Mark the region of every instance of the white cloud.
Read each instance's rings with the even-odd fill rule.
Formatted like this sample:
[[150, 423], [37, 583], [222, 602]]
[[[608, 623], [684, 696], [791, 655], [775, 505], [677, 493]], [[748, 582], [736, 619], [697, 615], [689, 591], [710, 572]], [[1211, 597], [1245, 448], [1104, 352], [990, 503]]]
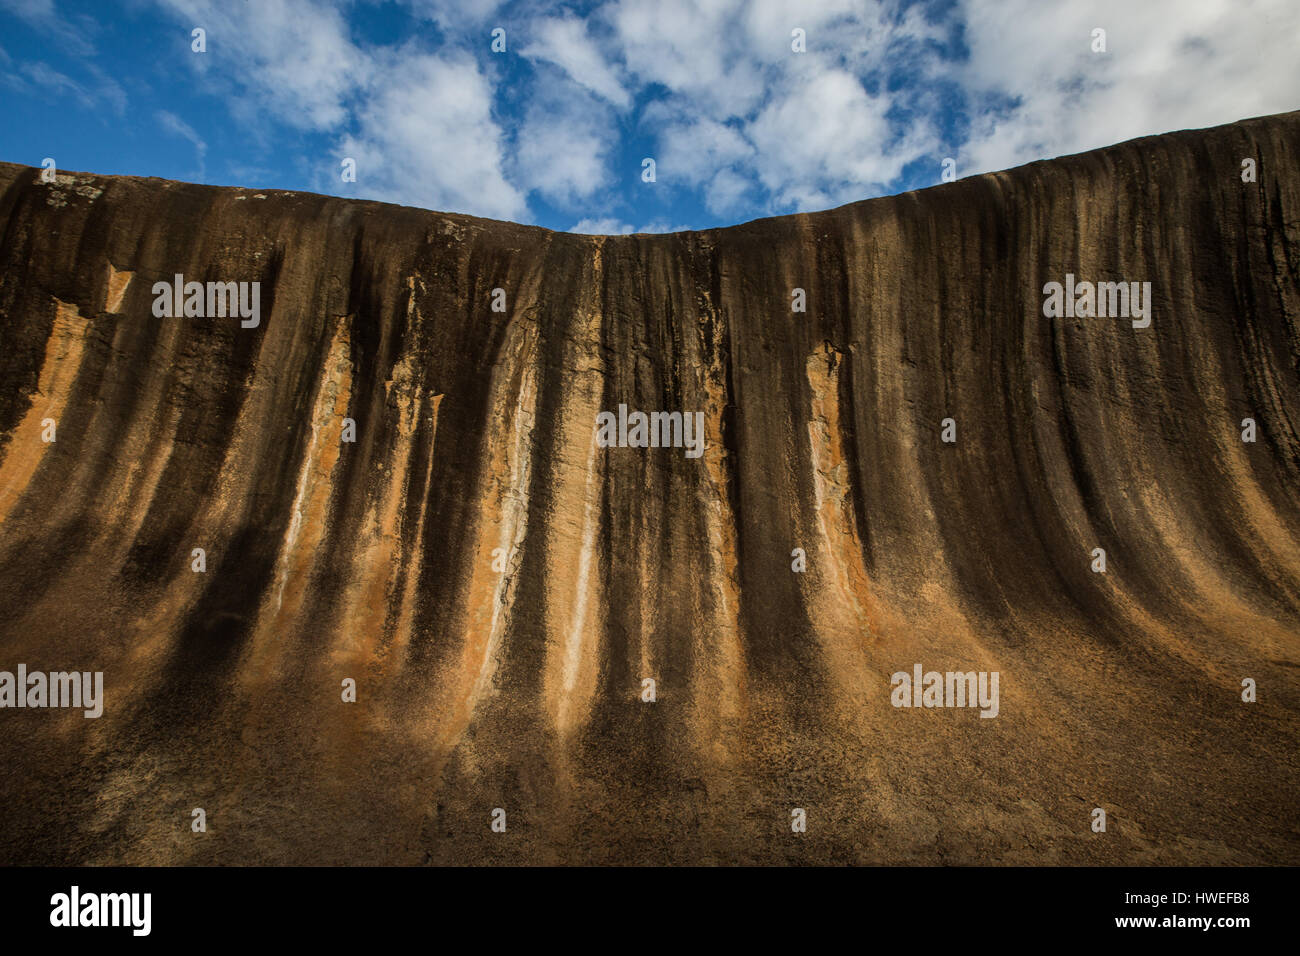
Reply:
[[[717, 216], [816, 209], [881, 193], [900, 176], [905, 165], [937, 146], [932, 118], [915, 119], [905, 130], [887, 117], [892, 109], [925, 85], [935, 57], [918, 46], [943, 34], [914, 9], [900, 16], [883, 6], [840, 0], [805, 5], [772, 0], [698, 2], [691, 0], [617, 0], [602, 11], [613, 24], [629, 70], [642, 84], [663, 84], [673, 95], [644, 109], [641, 120], [656, 133], [660, 181], [699, 188], [705, 207]], [[913, 88], [902, 92], [866, 91], [860, 75], [885, 69], [890, 63], [903, 64], [915, 77]], [[806, 53], [795, 53], [790, 45], [794, 28], [805, 30]]]
[[585, 21], [575, 17], [541, 19], [532, 25], [530, 40], [521, 51], [521, 55], [530, 59], [544, 61], [557, 65], [577, 84], [622, 109], [630, 108], [631, 98], [589, 34]]
[[[358, 132], [342, 137], [339, 154], [357, 159], [357, 192], [372, 198], [494, 218], [522, 217], [528, 213], [523, 193], [507, 181], [502, 172], [503, 148], [500, 131], [491, 118], [492, 90], [473, 58], [463, 52], [440, 55], [401, 55], [380, 72], [384, 79], [366, 91], [365, 105], [358, 118]], [[389, 78], [400, 76], [400, 83]]]
[[186, 28], [187, 48], [189, 28], [200, 27], [206, 31], [207, 53], [190, 55], [189, 62], [215, 87], [232, 82], [253, 92], [260, 108], [282, 122], [301, 129], [331, 129], [343, 123], [348, 115], [348, 100], [359, 85], [370, 81], [374, 63], [349, 39], [348, 28], [337, 9], [309, 0], [262, 0], [234, 5], [216, 0], [159, 0]]
[[156, 113], [156, 118], [160, 125], [167, 131], [189, 141], [195, 148], [199, 165], [199, 171], [198, 178], [204, 179], [207, 144], [192, 127], [174, 114], [165, 110], [161, 110]]
[[692, 230], [690, 226], [675, 224], [670, 224], [668, 220], [662, 219], [656, 219], [640, 228], [635, 232], [651, 234], [672, 233]]
[[72, 95], [82, 101], [83, 105], [92, 106], [93, 100], [89, 93], [79, 84], [64, 74], [53, 69], [43, 62], [21, 64], [20, 72], [40, 90], [47, 93], [64, 93]]
[[[1195, 4], [1133, 3], [1128, 0], [1096, 0], [1087, 6], [1049, 7], [1033, 0], [967, 0], [961, 7], [971, 52], [969, 64], [955, 73], [966, 88], [1019, 98], [1019, 105], [1008, 112], [977, 116], [972, 137], [957, 157], [962, 174], [1000, 169], [1038, 159], [1100, 147], [1149, 134], [1228, 123], [1246, 117], [1295, 109], [1300, 88], [1300, 63], [1293, 46], [1300, 33], [1300, 6], [1292, 0], [1207, 0]], [[1091, 34], [1095, 27], [1106, 29], [1107, 53], [1092, 53]]]
[[4, 9], [21, 19], [34, 29], [51, 37], [58, 42], [63, 51], [79, 57], [89, 56], [94, 53], [94, 45], [89, 38], [96, 25], [91, 18], [83, 15], [69, 15], [59, 11], [53, 0], [0, 0], [0, 9]]
[[688, 120], [684, 118], [666, 125], [659, 137], [659, 153], [657, 174], [670, 181], [676, 176], [688, 184], [697, 185], [709, 179], [721, 168], [752, 159], [755, 150], [749, 141], [734, 127], [706, 118]]
[[792, 30], [797, 27], [805, 31], [806, 56], [832, 55], [882, 41], [887, 36], [883, 32], [883, 10], [861, 0], [822, 0], [810, 3], [794, 3], [787, 0], [748, 0], [738, 12], [745, 43], [755, 51], [755, 58], [769, 62], [785, 62], [791, 56]]
[[885, 115], [890, 103], [887, 97], [868, 95], [857, 78], [839, 68], [800, 76], [782, 97], [775, 98], [748, 127], [758, 152], [753, 167], [778, 204], [792, 205], [800, 212], [861, 198], [865, 192], [878, 190], [901, 175], [903, 165], [922, 151], [922, 142], [907, 139], [901, 147], [888, 146], [893, 134]]
[[721, 120], [749, 113], [761, 100], [765, 91], [762, 74], [747, 37], [736, 30], [745, 6], [743, 0], [719, 0], [715, 3], [692, 0], [617, 0], [603, 8], [600, 14], [611, 22], [626, 68], [638, 78], [642, 86], [661, 84], [678, 97], [689, 97], [692, 109]]
[[[493, 0], [472, 4], [458, 21], [443, 0], [408, 0], [411, 10], [452, 32], [478, 31], [471, 50], [371, 49], [357, 45], [339, 11], [311, 0], [274, 0], [232, 7], [212, 0], [161, 0], [183, 23], [206, 26], [211, 60], [199, 57], [213, 85], [229, 84], [242, 93], [231, 108], [248, 122], [259, 112], [299, 128], [335, 132], [342, 154], [358, 159], [357, 195], [500, 217], [527, 216], [527, 196], [534, 194], [565, 210], [614, 199], [609, 192], [630, 177], [617, 174], [621, 127], [614, 110], [627, 111], [649, 86], [662, 85], [670, 95], [643, 108], [642, 129], [657, 135], [653, 148], [664, 189], [696, 189], [714, 216], [813, 208], [878, 192], [929, 142], [925, 123], [900, 141], [884, 117], [893, 101], [889, 94], [868, 94], [848, 69], [865, 56], [883, 53], [895, 37], [919, 37], [936, 30], [913, 12], [898, 23], [879, 8], [838, 0], [808, 6], [765, 0], [611, 0], [584, 21], [567, 12], [508, 27], [508, 43], [538, 70], [535, 90], [520, 108], [496, 99], [491, 84], [502, 66], [488, 51], [490, 17], [502, 11]], [[807, 30], [808, 54], [790, 51], [790, 30]], [[496, 110], [515, 124], [512, 136], [502, 132]]]
[[[714, 216], [731, 219], [822, 208], [897, 190], [913, 163], [938, 173], [944, 156], [955, 155], [961, 176], [1183, 127], [1207, 126], [1296, 107], [1300, 61], [1289, 48], [1300, 31], [1300, 7], [1292, 0], [1202, 0], [1195, 4], [1096, 0], [1086, 5], [1028, 0], [962, 0], [952, 8], [847, 0], [606, 0], [582, 19], [552, 3], [547, 12], [522, 16], [500, 0], [405, 0], [408, 10], [437, 24], [443, 47], [431, 53], [427, 38], [415, 37], [399, 48], [364, 46], [344, 17], [366, 6], [326, 6], [322, 0], [269, 0], [241, 5], [205, 0], [159, 0], [182, 27], [206, 26], [210, 53], [190, 60], [213, 91], [232, 93], [231, 109], [256, 135], [278, 123], [326, 134], [359, 164], [355, 194], [490, 216], [527, 219], [529, 196], [541, 197], [586, 227], [614, 234], [634, 227], [593, 210], [638, 209], [637, 178], [619, 167], [633, 153], [656, 158], [660, 209], [700, 203]], [[99, 93], [60, 74], [45, 77], [61, 91], [119, 109], [126, 94]], [[510, 53], [490, 54], [490, 28], [505, 25]], [[1107, 28], [1108, 53], [1089, 51], [1092, 28]], [[55, 0], [0, 0], [33, 13]], [[790, 31], [806, 30], [807, 53], [791, 52]], [[518, 68], [532, 66], [533, 83], [521, 84]], [[338, 157], [329, 157], [335, 183]]]
[[625, 235], [638, 233], [657, 234], [690, 231], [691, 227], [684, 225], [670, 225], [667, 220], [657, 219], [637, 229], [632, 225], [614, 217], [581, 219], [568, 230], [570, 233], [598, 235]]
[[[228, 88], [234, 99], [230, 109], [247, 122], [266, 116], [295, 128], [335, 134], [340, 153], [318, 165], [331, 167], [331, 183], [338, 183], [338, 158], [348, 156], [358, 160], [355, 194], [375, 199], [498, 218], [527, 217], [525, 196], [504, 177], [504, 138], [492, 115], [494, 91], [473, 56], [463, 51], [424, 52], [411, 43], [400, 48], [367, 49], [354, 42], [338, 9], [308, 0], [270, 0], [234, 5], [208, 0], [160, 0], [184, 27], [201, 26], [207, 31], [208, 54], [193, 54], [192, 61], [217, 89]], [[420, 8], [431, 17], [438, 12], [429, 4]]]
[[678, 116], [664, 123], [658, 139], [657, 178], [670, 187], [678, 183], [700, 188], [707, 208], [716, 215], [727, 215], [744, 205], [746, 195], [752, 193], [755, 148], [736, 127], [705, 118], [690, 119]]
[[633, 226], [616, 218], [606, 217], [604, 218], [584, 218], [573, 225], [568, 231], [573, 233], [599, 235], [631, 234], [634, 230]]
[[[414, 16], [430, 20], [445, 29], [477, 29], [486, 24], [487, 19], [505, 5], [506, 0], [406, 0], [406, 4]], [[486, 36], [482, 42], [488, 43]]]
[[29, 84], [18, 77], [11, 77], [11, 82], [25, 92], [37, 95], [65, 95], [73, 97], [87, 110], [97, 110], [102, 106], [119, 116], [124, 113], [126, 106], [126, 96], [119, 85], [92, 65], [89, 72], [101, 78], [98, 87], [92, 88], [76, 81], [42, 62], [24, 63], [18, 68]]
[[704, 190], [705, 204], [709, 211], [718, 216], [725, 216], [737, 213], [747, 205], [754, 185], [751, 180], [729, 168], [719, 170], [709, 181]]
[[124, 115], [128, 100], [126, 93], [119, 84], [99, 67], [92, 63], [87, 63], [86, 68], [96, 82], [95, 93], [117, 116]]
[[52, 19], [56, 16], [53, 0], [0, 0], [0, 7], [5, 9], [31, 23]]
[[[658, 83], [671, 94], [643, 108], [641, 122], [653, 132], [660, 181], [666, 188], [694, 188], [714, 215], [816, 209], [893, 191], [910, 163], [931, 164], [937, 180], [942, 157], [955, 154], [962, 176], [1178, 128], [1207, 126], [1294, 108], [1300, 84], [1300, 61], [1289, 48], [1300, 31], [1300, 7], [1291, 0], [1208, 0], [1192, 5], [1102, 0], [1085, 5], [1024, 0], [966, 0], [938, 22], [927, 20], [924, 7], [837, 0], [807, 5], [774, 0], [613, 0], [597, 12], [615, 31], [605, 59], [624, 63], [634, 93]], [[1108, 53], [1091, 53], [1091, 30], [1107, 28]], [[790, 30], [806, 30], [807, 54], [790, 53]], [[953, 124], [952, 111], [969, 112], [969, 139], [961, 122]], [[970, 50], [969, 61], [955, 58], [957, 35]]]
[[535, 190], [551, 202], [567, 207], [589, 198], [612, 181], [611, 154], [618, 135], [608, 115], [610, 109], [581, 90], [551, 91], [544, 85], [526, 109], [515, 145], [515, 162], [511, 168], [520, 187], [527, 191]]

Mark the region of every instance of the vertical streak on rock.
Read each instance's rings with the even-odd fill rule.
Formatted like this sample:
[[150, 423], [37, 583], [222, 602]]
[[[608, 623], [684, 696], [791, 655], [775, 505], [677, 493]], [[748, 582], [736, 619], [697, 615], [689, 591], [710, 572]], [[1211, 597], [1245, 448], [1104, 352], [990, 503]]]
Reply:
[[[261, 287], [263, 310], [258, 330], [234, 329], [230, 339], [215, 342], [221, 377], [226, 378], [235, 397], [220, 426], [228, 437], [212, 488], [194, 500], [184, 529], [174, 536], [175, 557], [167, 563], [166, 598], [157, 602], [136, 625], [148, 645], [169, 645], [176, 656], [190, 652], [186, 645], [201, 643], [226, 655], [236, 642], [207, 640], [196, 632], [227, 620], [241, 640], [256, 629], [255, 615], [267, 587], [273, 583], [274, 561], [253, 560], [248, 553], [228, 547], [242, 537], [248, 541], [262, 502], [255, 489], [286, 465], [270, 451], [279, 447], [278, 436], [291, 430], [282, 413], [283, 403], [289, 399], [293, 378], [279, 373], [291, 365], [286, 357], [296, 354], [295, 344], [307, 338], [315, 349], [313, 326], [292, 308], [267, 307], [267, 298], [273, 300], [273, 283]], [[256, 591], [239, 593], [242, 614], [226, 609], [234, 605], [234, 582], [251, 560], [256, 572], [242, 582]], [[190, 553], [195, 546], [206, 549], [208, 570], [204, 573], [190, 573]], [[181, 630], [161, 628], [160, 621], [188, 619]], [[245, 368], [229, 364], [244, 350], [248, 342]]]
[[128, 288], [134, 276], [134, 272], [116, 269], [110, 262], [108, 268], [108, 279], [106, 297], [105, 311], [114, 314], [118, 313]]
[[1260, 486], [1256, 474], [1251, 469], [1246, 450], [1253, 447], [1239, 440], [1239, 420], [1225, 415], [1226, 424], [1223, 429], [1214, 432], [1214, 441], [1219, 444], [1220, 462], [1227, 474], [1231, 488], [1223, 493], [1227, 500], [1237, 500], [1240, 505], [1238, 516], [1244, 527], [1239, 527], [1239, 536], [1253, 548], [1266, 547], [1271, 553], [1260, 560], [1261, 570], [1277, 586], [1285, 589], [1294, 597], [1294, 582], [1300, 579], [1300, 551], [1294, 531], [1289, 529], [1278, 513], [1273, 502]]
[[[921, 392], [914, 315], [895, 321], [893, 316], [906, 314], [904, 303], [912, 301], [910, 281], [897, 253], [916, 240], [906, 231], [907, 209], [893, 199], [868, 224], [854, 223], [852, 246], [865, 261], [863, 278], [852, 276], [851, 301], [865, 304], [849, 318], [862, 342], [858, 352], [845, 358], [855, 363], [852, 380], [861, 392], [853, 396], [861, 471], [870, 488], [862, 497], [871, 510], [874, 580], [878, 583], [877, 606], [908, 608], [907, 619], [915, 627], [922, 617], [942, 616], [945, 624], [961, 620], [952, 573], [944, 556], [944, 545], [927, 476], [936, 455], [944, 451], [938, 440], [941, 418], [961, 411], [935, 405]], [[891, 506], [899, 500], [910, 503], [906, 510]], [[914, 600], [918, 582], [922, 602]], [[887, 462], [888, 469], [872, 467]]]
[[384, 448], [387, 453], [381, 461], [379, 486], [370, 494], [362, 529], [363, 540], [357, 543], [353, 574], [346, 589], [343, 605], [336, 627], [335, 659], [368, 664], [372, 662], [380, 645], [384, 641], [401, 546], [398, 524], [410, 480], [409, 469], [417, 420], [424, 403], [425, 390], [421, 383], [416, 354], [408, 350], [394, 367], [385, 388], [387, 400], [383, 407], [397, 420], [383, 433], [389, 436]]
[[347, 413], [351, 399], [353, 367], [349, 346], [353, 316], [342, 316], [337, 323], [313, 401], [310, 422], [311, 435], [300, 466], [289, 522], [285, 532], [274, 577], [274, 592], [267, 595], [258, 616], [258, 630], [244, 674], [246, 679], [257, 680], [267, 676], [262, 672], [267, 657], [282, 645], [275, 639], [285, 627], [295, 624], [308, 593], [317, 550], [325, 534], [334, 468], [341, 455], [343, 420]]
[[56, 313], [51, 332], [46, 344], [36, 390], [31, 399], [30, 407], [10, 436], [0, 466], [0, 524], [8, 517], [36, 473], [47, 451], [56, 446], [42, 441], [43, 420], [49, 418], [59, 423], [81, 363], [88, 327], [75, 306], [55, 299]]
[[[708, 764], [722, 771], [737, 753], [734, 739], [745, 713], [746, 669], [739, 615], [740, 604], [737, 533], [728, 490], [730, 462], [722, 431], [726, 401], [725, 334], [716, 311], [710, 324], [700, 323], [701, 337], [709, 327], [713, 332], [713, 341], [702, 341], [704, 355], [694, 355], [706, 431], [702, 479], [699, 484], [707, 545], [707, 590], [713, 602], [700, 626], [698, 639], [702, 645], [696, 660], [698, 686], [693, 709], [697, 741], [703, 745]], [[713, 310], [709, 292], [704, 293], [705, 308]], [[697, 341], [687, 335], [688, 344]]]
[[595, 592], [602, 577], [597, 566], [596, 541], [601, 521], [600, 504], [603, 488], [597, 464], [604, 461], [596, 443], [596, 420], [603, 393], [604, 370], [601, 355], [602, 236], [595, 241], [590, 262], [591, 273], [580, 287], [586, 290], [577, 306], [578, 318], [566, 343], [564, 363], [573, 370], [563, 390], [555, 430], [552, 476], [556, 512], [548, 523], [545, 549], [548, 574], [546, 633], [545, 692], [553, 722], [562, 737], [586, 716], [599, 667], [600, 650], [589, 638], [600, 634], [603, 623], [598, 615], [599, 597]]
[[411, 539], [411, 550], [406, 563], [405, 578], [397, 623], [394, 634], [394, 651], [400, 654], [411, 641], [416, 597], [422, 565], [422, 543], [432, 479], [439, 410], [444, 396], [440, 394], [431, 397], [430, 428], [428, 443], [428, 456], [414, 533]]
[[[275, 610], [277, 618], [282, 609], [285, 587], [291, 574], [298, 576], [306, 572], [324, 528], [325, 509], [329, 496], [329, 483], [333, 468], [339, 457], [343, 421], [350, 399], [352, 365], [348, 350], [351, 320], [350, 315], [339, 321], [326, 360], [325, 368], [318, 385], [310, 422], [311, 436], [300, 471], [289, 526], [286, 532], [276, 577]], [[308, 538], [302, 541], [302, 555], [296, 552], [305, 517], [308, 523]]]
[[146, 453], [137, 457], [133, 456], [125, 468], [116, 468], [106, 490], [109, 512], [121, 517], [115, 527], [105, 529], [115, 548], [110, 564], [115, 568], [122, 568], [147, 518], [159, 485], [172, 456], [183, 409], [181, 404], [167, 401], [166, 388], [174, 373], [172, 362], [181, 334], [181, 322], [165, 322], [159, 334], [157, 344], [138, 385], [139, 397], [132, 422], [126, 434], [140, 437]]
[[828, 346], [807, 358], [806, 371], [811, 394], [812, 420], [807, 424], [813, 469], [817, 552], [804, 579], [815, 584], [816, 592], [807, 598], [808, 613], [830, 658], [828, 670], [842, 682], [849, 700], [868, 684], [862, 648], [876, 629], [870, 606], [870, 583], [865, 569], [849, 481], [850, 469], [844, 457], [840, 417], [840, 371], [845, 355]]
[[[565, 625], [558, 693], [547, 694], [554, 703], [554, 719], [557, 729], [566, 735], [586, 708], [599, 662], [598, 652], [589, 651], [588, 633], [599, 633], [603, 623], [600, 618], [598, 597], [593, 594], [601, 575], [592, 572], [598, 558], [595, 546], [600, 523], [599, 504], [601, 493], [597, 463], [599, 458], [594, 425], [591, 429], [587, 459], [581, 539], [573, 587], [573, 609]], [[548, 655], [548, 668], [554, 673], [556, 655]], [[583, 679], [582, 687], [577, 686], [580, 675]], [[590, 417], [594, 423], [595, 412]]]
[[[521, 548], [527, 532], [532, 476], [530, 466], [537, 408], [534, 333], [529, 325], [513, 322], [501, 349], [502, 363], [496, 377], [487, 420], [501, 423], [485, 439], [483, 453], [487, 459], [482, 497], [482, 517], [475, 547], [471, 548], [466, 623], [459, 664], [443, 685], [448, 704], [437, 728], [439, 748], [448, 751], [466, 730], [495, 670], [500, 642], [510, 616], [521, 557]], [[496, 448], [495, 435], [507, 436], [502, 448]], [[504, 560], [504, 572], [493, 569], [498, 560]]]
[[104, 529], [105, 536], [110, 536], [115, 548], [111, 566], [121, 568], [145, 521], [171, 457], [182, 412], [178, 406], [162, 412], [164, 419], [155, 425], [153, 436], [147, 440], [147, 454], [129, 464], [125, 474], [118, 479], [118, 488], [110, 509], [111, 513], [121, 516], [122, 524]]

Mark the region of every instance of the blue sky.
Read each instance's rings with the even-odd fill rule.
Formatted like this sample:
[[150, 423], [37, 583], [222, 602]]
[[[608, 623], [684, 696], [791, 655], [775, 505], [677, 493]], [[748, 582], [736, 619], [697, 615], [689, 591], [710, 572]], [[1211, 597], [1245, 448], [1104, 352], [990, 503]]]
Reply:
[[[667, 231], [725, 225], [764, 216], [819, 209], [938, 183], [948, 157], [960, 177], [1175, 129], [1207, 126], [1300, 107], [1300, 4], [1292, 0], [1184, 0], [1180, 2], [1009, 0], [823, 0], [608, 0], [588, 3], [502, 2], [495, 0], [103, 0], [0, 0], [0, 160], [36, 165], [53, 156], [59, 168], [360, 197], [586, 232]], [[356, 161], [356, 183], [342, 181], [343, 159]], [[206, 52], [193, 51], [193, 29], [205, 30]], [[496, 28], [505, 30], [505, 53], [490, 49]], [[646, 157], [655, 159], [655, 183], [641, 178]], [[803, 30], [805, 51], [792, 50], [794, 30]], [[1105, 29], [1105, 50], [1096, 50], [1095, 30]]]

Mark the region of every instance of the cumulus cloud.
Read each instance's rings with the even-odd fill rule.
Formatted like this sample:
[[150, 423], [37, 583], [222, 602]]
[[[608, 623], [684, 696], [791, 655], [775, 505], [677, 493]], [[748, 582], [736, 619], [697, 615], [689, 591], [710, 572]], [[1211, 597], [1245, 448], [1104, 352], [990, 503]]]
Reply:
[[867, 95], [859, 79], [843, 70], [835, 69], [800, 77], [782, 98], [774, 99], [755, 119], [749, 128], [756, 147], [755, 172], [778, 204], [808, 210], [861, 197], [864, 190], [875, 190], [899, 177], [904, 163], [921, 150], [913, 139], [904, 150], [886, 147], [893, 136], [886, 115], [890, 103], [887, 97]]
[[658, 219], [638, 228], [615, 217], [582, 219], [567, 230], [572, 233], [599, 235], [624, 235], [637, 233], [656, 234], [689, 231], [691, 227], [683, 225], [670, 225], [667, 220]]
[[[961, 149], [967, 172], [995, 170], [1037, 159], [1099, 147], [1148, 134], [1227, 123], [1245, 117], [1295, 109], [1300, 88], [1300, 60], [1291, 48], [1300, 32], [1300, 7], [1291, 0], [1222, 0], [1193, 4], [1133, 3], [1128, 0], [1096, 0], [1085, 7], [1046, 5], [1029, 0], [967, 0], [959, 7], [970, 49], [970, 60], [954, 69], [958, 80], [968, 89], [1013, 101], [1012, 107], [974, 111], [971, 140]], [[1092, 52], [1092, 30], [1106, 30], [1106, 53]]]
[[[939, 148], [933, 119], [912, 110], [909, 122], [893, 115], [923, 91], [939, 56], [924, 44], [942, 39], [944, 27], [928, 21], [919, 10], [835, 0], [817, 4], [794, 4], [774, 0], [699, 2], [692, 0], [615, 0], [602, 13], [613, 25], [630, 73], [641, 83], [665, 86], [673, 95], [644, 109], [642, 121], [656, 133], [661, 182], [680, 182], [699, 190], [702, 204], [716, 216], [815, 209], [884, 192], [909, 163]], [[906, 68], [913, 80], [905, 89], [879, 89], [891, 68]], [[796, 29], [806, 52], [792, 49]], [[875, 89], [869, 91], [865, 77], [873, 74]]]
[[736, 127], [705, 118], [695, 118], [679, 115], [665, 124], [659, 138], [660, 164], [664, 170], [694, 185], [706, 181], [721, 168], [751, 160], [755, 151], [749, 140]]
[[663, 121], [658, 138], [657, 176], [669, 185], [679, 182], [701, 189], [706, 207], [715, 214], [726, 215], [742, 205], [752, 186], [751, 168], [757, 150], [738, 127], [706, 118], [694, 118], [679, 113]]
[[542, 84], [525, 111], [515, 144], [515, 162], [512, 168], [519, 186], [527, 192], [536, 191], [549, 201], [564, 207], [586, 200], [613, 181], [611, 154], [617, 140], [617, 131], [609, 114], [610, 108], [587, 93], [585, 88], [557, 91], [552, 84]]
[[488, 19], [506, 5], [506, 0], [405, 0], [407, 6], [415, 16], [434, 22], [444, 29], [477, 29], [486, 24]]
[[207, 52], [187, 59], [215, 88], [233, 84], [256, 93], [259, 107], [287, 125], [303, 129], [329, 129], [346, 120], [348, 100], [358, 84], [369, 81], [374, 64], [351, 40], [346, 22], [336, 8], [307, 0], [260, 0], [256, 3], [233, 4], [212, 0], [158, 0], [185, 28], [186, 45], [191, 27], [205, 29]]
[[563, 18], [549, 18], [536, 21], [529, 32], [530, 40], [521, 50], [521, 54], [529, 59], [545, 61], [560, 67], [573, 82], [622, 109], [630, 107], [632, 100], [612, 68], [588, 33], [586, 24], [583, 20], [571, 16]]
[[720, 119], [742, 115], [754, 109], [765, 93], [762, 72], [755, 54], [763, 49], [748, 42], [749, 37], [736, 35], [744, 9], [744, 0], [719, 0], [715, 3], [692, 0], [615, 0], [598, 13], [611, 24], [619, 55], [641, 86], [659, 84], [677, 96], [689, 98], [693, 108]]
[[456, 52], [440, 55], [403, 56], [390, 66], [400, 69], [401, 82], [380, 81], [366, 91], [366, 104], [358, 119], [358, 132], [342, 137], [340, 154], [357, 159], [358, 191], [373, 198], [495, 218], [519, 218], [528, 212], [524, 196], [502, 173], [503, 149], [501, 133], [491, 116], [492, 91], [486, 78], [470, 55]]
[[711, 213], [720, 216], [730, 216], [742, 212], [750, 203], [750, 197], [754, 189], [752, 181], [741, 173], [729, 168], [724, 168], [715, 173], [708, 182], [703, 195], [705, 205]]
[[[515, 0], [404, 0], [403, 9], [436, 27], [398, 46], [368, 45], [353, 14], [367, 7], [301, 0], [232, 4], [210, 0], [155, 0], [184, 28], [206, 27], [210, 54], [190, 59], [205, 88], [224, 96], [255, 137], [260, 124], [322, 134], [336, 147], [331, 180], [343, 155], [358, 159], [358, 181], [350, 194], [496, 217], [530, 219], [533, 199], [585, 230], [614, 234], [635, 228], [603, 211], [628, 209], [633, 220], [667, 228], [661, 210], [729, 221], [833, 205], [938, 182], [943, 157], [955, 156], [961, 176], [1183, 127], [1207, 126], [1296, 107], [1300, 62], [1289, 47], [1300, 32], [1300, 7], [1291, 0], [1202, 0], [1196, 4], [1095, 0], [1086, 5], [1040, 0], [956, 0], [951, 4], [856, 0], [602, 0], [584, 9], [582, 18], [556, 1], [539, 10]], [[42, 74], [54, 89], [114, 107], [121, 98], [60, 74]], [[656, 158], [657, 186], [647, 193], [635, 177], [643, 154]], [[31, 19], [56, 0], [0, 0]], [[507, 27], [509, 53], [490, 54], [490, 28]], [[1091, 31], [1107, 30], [1107, 53], [1091, 52]], [[791, 31], [803, 30], [806, 53], [791, 50]]]
[[[334, 134], [340, 156], [357, 160], [357, 196], [499, 218], [526, 218], [528, 209], [522, 192], [505, 179], [503, 134], [493, 115], [493, 90], [478, 62], [467, 52], [450, 48], [433, 54], [410, 43], [399, 48], [367, 48], [354, 39], [338, 8], [309, 0], [262, 0], [258, 3], [232, 5], [212, 0], [159, 0], [181, 24], [206, 29], [208, 53], [190, 59], [217, 91], [223, 91], [237, 114], [248, 124], [269, 119], [300, 130]], [[419, 9], [430, 17], [437, 15], [436, 5], [424, 4]]]
[[604, 217], [602, 218], [584, 218], [573, 225], [568, 231], [574, 233], [582, 234], [605, 235], [630, 234], [635, 231], [633, 226], [614, 217]]
[[[1024, 0], [963, 0], [954, 8], [838, 0], [800, 5], [776, 0], [612, 0], [597, 13], [614, 28], [610, 59], [624, 62], [632, 91], [660, 86], [672, 94], [643, 108], [642, 121], [655, 134], [661, 184], [691, 187], [713, 215], [817, 209], [917, 185], [904, 179], [908, 169], [931, 169], [936, 182], [945, 156], [956, 155], [960, 174], [987, 171], [1177, 128], [1213, 125], [1296, 107], [1300, 62], [1289, 50], [1290, 40], [1300, 33], [1300, 7], [1290, 0], [1211, 0], [1193, 5], [1103, 0], [1085, 5]], [[1092, 53], [1092, 29], [1107, 30], [1107, 53]], [[804, 30], [807, 53], [791, 53], [791, 29]]]
[[667, 219], [656, 219], [636, 230], [636, 232], [643, 233], [672, 233], [677, 232], [690, 231], [691, 227], [680, 224], [671, 224]]

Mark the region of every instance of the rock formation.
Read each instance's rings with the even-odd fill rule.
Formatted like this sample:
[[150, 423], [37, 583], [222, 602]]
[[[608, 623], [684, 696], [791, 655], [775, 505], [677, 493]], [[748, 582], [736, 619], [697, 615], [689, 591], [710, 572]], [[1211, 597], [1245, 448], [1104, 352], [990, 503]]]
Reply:
[[[687, 234], [590, 237], [370, 202], [255, 190], [0, 167], [0, 671], [103, 672], [103, 716], [39, 706], [0, 709], [0, 860], [9, 863], [1300, 863], [1300, 112], [1151, 138], [842, 208]], [[598, 442], [597, 416], [624, 411], [702, 413], [704, 453]], [[1000, 675], [998, 709], [896, 706], [894, 674], [936, 671]], [[1150, 326], [1120, 316], [1045, 315], [1045, 284], [1150, 282]], [[205, 283], [259, 283], [260, 320], [155, 314], [173, 278]]]

